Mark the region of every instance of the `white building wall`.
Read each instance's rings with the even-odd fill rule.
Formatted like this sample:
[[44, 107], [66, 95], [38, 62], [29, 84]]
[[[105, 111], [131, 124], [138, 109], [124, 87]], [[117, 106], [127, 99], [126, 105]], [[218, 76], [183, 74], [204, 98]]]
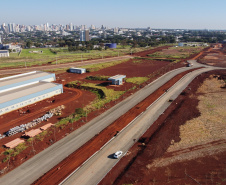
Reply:
[[53, 91], [43, 95], [30, 99], [27, 100], [19, 103], [17, 104], [11, 105], [11, 106], [0, 109], [0, 115], [3, 115], [4, 114], [12, 111], [23, 107], [43, 100], [59, 94], [61, 94], [61, 89], [59, 89], [54, 91]]

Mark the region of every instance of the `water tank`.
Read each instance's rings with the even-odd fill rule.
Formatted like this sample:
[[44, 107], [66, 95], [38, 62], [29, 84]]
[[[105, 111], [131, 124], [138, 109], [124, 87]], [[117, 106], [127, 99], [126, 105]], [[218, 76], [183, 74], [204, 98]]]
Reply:
[[183, 47], [184, 45], [184, 43], [178, 43], [178, 46]]
[[115, 43], [107, 43], [104, 45], [112, 49], [117, 47], [117, 44]]

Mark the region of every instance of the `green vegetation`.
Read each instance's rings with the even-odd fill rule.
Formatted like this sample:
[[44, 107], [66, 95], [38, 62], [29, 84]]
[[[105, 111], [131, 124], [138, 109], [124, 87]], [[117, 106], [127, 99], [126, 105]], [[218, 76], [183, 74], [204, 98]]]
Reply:
[[[132, 62], [136, 64], [137, 63], [144, 63], [144, 61], [140, 60], [133, 60]], [[136, 57], [136, 59], [141, 59], [138, 57]]]
[[91, 80], [103, 81], [107, 81], [109, 77], [107, 76], [87, 76], [86, 79]]
[[149, 79], [150, 78], [144, 77], [135, 77], [131, 78], [126, 78], [126, 82], [137, 84], [139, 84], [137, 85], [141, 84]]
[[26, 143], [22, 143], [18, 145], [18, 146], [13, 149], [7, 149], [4, 153], [4, 155], [8, 156], [2, 160], [4, 161], [2, 161], [3, 163], [8, 161], [10, 158], [10, 157], [14, 157], [18, 155], [19, 154], [29, 146], [26, 146]]
[[20, 56], [16, 53], [10, 53], [10, 57], [6, 58], [0, 58], [0, 68], [9, 67], [23, 67], [27, 66], [28, 67], [36, 65], [51, 64], [67, 63], [77, 61], [81, 61], [91, 59], [105, 58], [106, 56], [115, 57], [119, 55], [120, 56], [124, 55], [130, 51], [127, 49], [117, 49], [113, 50], [101, 51], [94, 50], [86, 52], [81, 53], [75, 52], [67, 52], [69, 51], [62, 48], [57, 49], [57, 52], [54, 53], [53, 49], [43, 48], [36, 48], [34, 49], [23, 49], [20, 55]]
[[80, 108], [76, 109], [74, 113], [69, 116], [65, 118], [64, 118], [57, 123], [56, 124], [57, 127], [64, 127], [64, 125], [77, 121], [83, 117], [87, 116], [90, 112], [97, 110], [104, 106], [105, 104], [115, 100], [119, 98], [121, 95], [125, 93], [125, 91], [115, 91], [112, 89], [108, 89], [105, 87], [99, 86], [95, 84], [89, 83], [83, 83], [79, 81], [73, 81], [66, 85], [69, 87], [74, 88], [76, 87], [82, 89], [88, 90], [96, 94], [98, 96], [97, 97], [92, 103], [88, 105], [83, 108]]
[[36, 139], [40, 141], [43, 141], [44, 138], [47, 133], [48, 133], [46, 129], [45, 131], [44, 131], [39, 134], [35, 136]]

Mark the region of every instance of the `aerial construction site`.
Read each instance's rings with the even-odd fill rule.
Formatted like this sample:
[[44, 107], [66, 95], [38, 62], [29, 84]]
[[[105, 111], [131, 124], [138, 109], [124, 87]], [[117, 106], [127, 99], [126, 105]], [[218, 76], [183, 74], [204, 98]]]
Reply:
[[[17, 70], [9, 69], [3, 69], [0, 78], [0, 147], [1, 173], [0, 184], [67, 184], [74, 182], [78, 184], [89, 184], [91, 178], [93, 184], [176, 184], [193, 183], [210, 184], [214, 182], [222, 183], [226, 176], [225, 167], [221, 161], [225, 160], [226, 152], [225, 141], [225, 111], [224, 106], [226, 99], [225, 95], [226, 79], [226, 45], [216, 44], [206, 47], [177, 47], [170, 45], [160, 46], [124, 56], [105, 59], [91, 60], [84, 64], [77, 62], [71, 63], [56, 70], [47, 65], [43, 66], [44, 71], [34, 67]], [[123, 151], [123, 156], [116, 160], [111, 156], [118, 150]], [[98, 167], [102, 162], [104, 169], [99, 172]], [[200, 168], [202, 164], [206, 168]], [[32, 170], [28, 169], [32, 165]], [[21, 180], [17, 180], [20, 175]]]

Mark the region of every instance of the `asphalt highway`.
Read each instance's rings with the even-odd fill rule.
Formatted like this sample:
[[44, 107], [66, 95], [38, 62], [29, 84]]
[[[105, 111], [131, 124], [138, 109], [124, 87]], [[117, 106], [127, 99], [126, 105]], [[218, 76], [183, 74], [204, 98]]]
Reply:
[[134, 143], [134, 139], [140, 138], [142, 135], [154, 122], [169, 106], [171, 104], [167, 101], [171, 98], [174, 99], [180, 94], [195, 77], [202, 73], [212, 70], [211, 68], [203, 68], [205, 69], [200, 69], [192, 72], [187, 75], [166, 92], [163, 96], [156, 101], [134, 121], [120, 133], [105, 147], [101, 150], [86, 163], [78, 170], [64, 181], [60, 184], [67, 185], [76, 185], [80, 184], [85, 185], [94, 185], [98, 183], [106, 174], [120, 159], [115, 159], [112, 157], [115, 152], [120, 150], [125, 154]]
[[[52, 168], [57, 164], [84, 144], [122, 115], [148, 96], [153, 92], [164, 84], [169, 80], [181, 72], [202, 66], [203, 65], [194, 63], [194, 67], [186, 67], [182, 68], [169, 72], [150, 84], [143, 88], [139, 91], [135, 93], [123, 101], [119, 103], [107, 111], [89, 122], [72, 133], [67, 136], [41, 152], [12, 171], [0, 178], [0, 184], [2, 185], [15, 184], [13, 185], [25, 184], [23, 185], [30, 184]], [[111, 153], [121, 148], [125, 151], [124, 146], [117, 146], [117, 148], [112, 148], [112, 151], [108, 151], [107, 153]], [[209, 67], [205, 70], [212, 70], [213, 68]], [[142, 131], [136, 134], [140, 134], [143, 130]], [[193, 79], [190, 77], [191, 81]]]

